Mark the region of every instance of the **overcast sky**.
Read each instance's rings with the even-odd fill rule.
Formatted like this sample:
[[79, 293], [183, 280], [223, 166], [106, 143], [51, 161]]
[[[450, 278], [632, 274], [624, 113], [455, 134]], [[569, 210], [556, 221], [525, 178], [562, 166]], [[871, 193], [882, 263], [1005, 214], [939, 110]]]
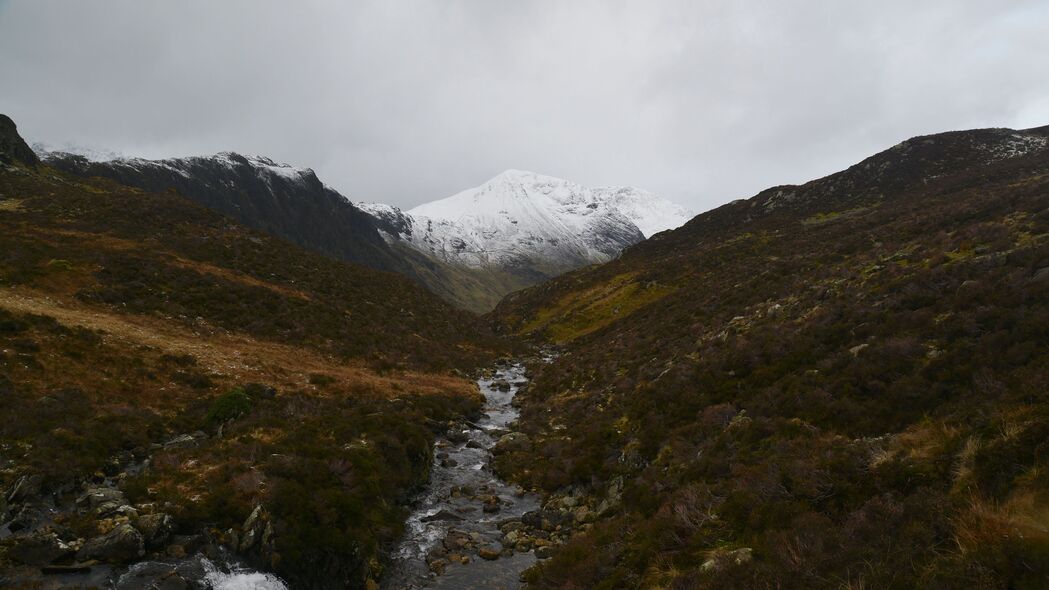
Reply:
[[1049, 123], [1049, 2], [1012, 0], [742, 1], [402, 1], [349, 2], [259, 1], [126, 1], [0, 0], [0, 111], [11, 115], [29, 141], [83, 144], [151, 158], [237, 150], [314, 168], [322, 180], [352, 198], [411, 206], [475, 186], [506, 168], [527, 169], [592, 185], [634, 185], [652, 190], [701, 211], [777, 184], [805, 181], [837, 170], [910, 136], [952, 129], [995, 126], [1030, 127]]

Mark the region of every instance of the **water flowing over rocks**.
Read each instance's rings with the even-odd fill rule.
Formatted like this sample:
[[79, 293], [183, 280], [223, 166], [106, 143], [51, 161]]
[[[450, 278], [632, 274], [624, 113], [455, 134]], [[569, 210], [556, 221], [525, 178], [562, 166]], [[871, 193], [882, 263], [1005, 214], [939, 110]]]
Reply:
[[407, 524], [407, 533], [383, 579], [382, 587], [392, 590], [432, 588], [460, 589], [477, 588], [518, 588], [522, 572], [548, 553], [544, 548], [554, 544], [551, 533], [528, 524], [540, 513], [539, 498], [501, 480], [493, 471], [490, 462], [493, 454], [504, 448], [521, 449], [531, 444], [526, 435], [511, 431], [519, 413], [511, 403], [516, 393], [527, 384], [524, 367], [518, 363], [502, 361], [491, 371], [487, 371], [477, 382], [486, 399], [485, 413], [478, 422], [457, 425], [436, 443], [434, 464], [429, 485], [420, 495]]
[[[273, 528], [268, 514], [257, 506], [240, 529], [227, 531], [226, 539], [214, 538], [206, 533], [176, 534], [174, 518], [154, 504], [132, 504], [116, 484], [148, 467], [150, 459], [145, 456], [139, 460], [129, 455], [114, 457], [111, 468], [78, 485], [70, 484], [45, 492], [38, 476], [23, 476], [0, 495], [0, 546], [15, 567], [0, 571], [0, 588], [29, 587], [45, 589], [72, 588], [94, 588], [180, 590], [288, 590], [277, 576], [243, 568], [238, 556], [258, 556], [265, 560], [272, 554]], [[71, 517], [93, 522], [100, 533], [81, 538], [66, 523]], [[163, 447], [197, 445], [206, 435], [201, 432], [176, 436]]]

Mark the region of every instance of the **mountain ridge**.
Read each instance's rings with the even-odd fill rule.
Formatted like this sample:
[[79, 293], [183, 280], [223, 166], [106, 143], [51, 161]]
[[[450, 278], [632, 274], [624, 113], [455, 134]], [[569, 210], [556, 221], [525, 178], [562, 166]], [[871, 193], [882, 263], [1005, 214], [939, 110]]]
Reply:
[[44, 162], [83, 177], [99, 176], [151, 191], [174, 190], [237, 221], [334, 258], [406, 275], [455, 305], [480, 313], [489, 311], [505, 294], [575, 268], [612, 259], [624, 247], [645, 238], [636, 225], [616, 208], [615, 203], [623, 203], [648, 229], [683, 222], [689, 212], [640, 189], [618, 188], [589, 189], [560, 179], [518, 171], [508, 171], [504, 176], [542, 178], [546, 188], [558, 185], [570, 196], [590, 199], [575, 203], [575, 210], [550, 211], [528, 205], [534, 194], [523, 191], [519, 216], [536, 221], [528, 231], [514, 233], [520, 240], [505, 248], [508, 223], [487, 227], [413, 215], [387, 205], [356, 203], [323, 183], [312, 169], [292, 166], [263, 156], [223, 152], [208, 156], [193, 156], [155, 160], [121, 156], [112, 159], [113, 153], [95, 150], [86, 155], [55, 151], [36, 143]]

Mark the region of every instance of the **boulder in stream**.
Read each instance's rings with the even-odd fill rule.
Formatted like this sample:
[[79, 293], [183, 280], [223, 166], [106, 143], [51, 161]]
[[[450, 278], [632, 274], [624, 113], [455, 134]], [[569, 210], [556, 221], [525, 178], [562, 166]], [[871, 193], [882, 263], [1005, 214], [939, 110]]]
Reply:
[[144, 545], [144, 539], [141, 533], [129, 524], [124, 523], [117, 526], [107, 534], [88, 540], [77, 554], [78, 560], [86, 560], [93, 559], [110, 563], [125, 563], [136, 560], [145, 554]]
[[46, 565], [64, 557], [72, 555], [75, 551], [64, 542], [52, 531], [41, 530], [21, 536], [13, 538], [14, 544], [7, 550], [7, 557], [17, 562], [28, 565]]
[[527, 452], [531, 450], [532, 444], [529, 435], [519, 432], [512, 432], [500, 437], [493, 450], [494, 454], [502, 454], [512, 452]]
[[435, 514], [424, 517], [419, 520], [422, 522], [449, 521], [454, 522], [463, 520], [463, 518], [456, 514], [446, 509], [441, 509]]

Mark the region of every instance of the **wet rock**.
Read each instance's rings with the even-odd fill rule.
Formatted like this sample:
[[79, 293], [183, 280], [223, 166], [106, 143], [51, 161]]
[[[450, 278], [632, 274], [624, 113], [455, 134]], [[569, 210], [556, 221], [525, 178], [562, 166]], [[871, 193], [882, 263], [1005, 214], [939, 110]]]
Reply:
[[464, 532], [453, 530], [446, 536], [442, 543], [445, 549], [450, 552], [456, 552], [461, 550], [470, 544], [470, 540], [469, 535]]
[[555, 549], [551, 546], [541, 546], [536, 548], [534, 552], [535, 556], [539, 559], [547, 559], [553, 556]]
[[125, 518], [129, 520], [133, 520], [138, 518], [139, 514], [137, 509], [127, 504], [113, 505], [115, 504], [107, 504], [99, 508], [96, 512], [100, 518]]
[[[596, 515], [603, 516], [608, 514], [615, 510], [622, 503], [623, 482], [622, 477], [618, 476], [609, 484], [604, 498], [599, 502], [594, 511]], [[738, 416], [732, 420], [738, 419]]]
[[430, 562], [428, 566], [431, 571], [437, 575], [443, 575], [445, 572], [449, 561], [442, 559], [438, 559]]
[[550, 510], [536, 510], [523, 515], [521, 520], [526, 525], [532, 528], [548, 532], [554, 531], [561, 525], [571, 523], [572, 515]]
[[136, 590], [146, 588], [153, 590], [183, 590], [193, 587], [189, 580], [174, 565], [158, 562], [144, 562], [132, 566], [127, 573], [121, 576], [115, 586], [116, 590]]
[[459, 428], [455, 428], [449, 430], [445, 437], [446, 439], [455, 444], [460, 444], [465, 443], [469, 441], [469, 437], [466, 431]]
[[238, 531], [230, 527], [225, 533], [225, 541], [227, 545], [231, 548], [235, 550], [239, 548], [240, 544], [240, 535]]
[[88, 508], [93, 511], [98, 515], [101, 516], [115, 512], [128, 505], [128, 501], [122, 492], [115, 488], [104, 486], [89, 487], [76, 501], [77, 506]]
[[477, 449], [483, 449], [484, 447], [479, 443], [473, 440], [469, 440], [466, 444], [466, 448]]
[[532, 444], [530, 438], [526, 434], [518, 432], [512, 432], [500, 437], [493, 451], [496, 454], [502, 454], [512, 452], [529, 452], [532, 448]]
[[91, 566], [82, 564], [60, 565], [56, 565], [52, 565], [42, 566], [40, 569], [41, 573], [47, 575], [66, 575], [85, 574], [91, 572]]
[[505, 547], [515, 547], [521, 539], [522, 536], [518, 530], [512, 530], [504, 535], [501, 540], [502, 545]]
[[505, 379], [498, 379], [492, 383], [491, 387], [499, 391], [506, 392], [510, 391], [512, 385]]
[[513, 531], [519, 531], [525, 528], [524, 523], [517, 519], [513, 519], [502, 522], [499, 526], [500, 531], [506, 534]]
[[263, 546], [268, 548], [272, 545], [274, 533], [273, 522], [267, 521], [264, 529], [261, 541]]
[[452, 468], [458, 466], [458, 462], [454, 459], [449, 458], [441, 461], [441, 466], [448, 468]]
[[142, 534], [146, 546], [152, 548], [160, 547], [167, 541], [171, 534], [173, 527], [173, 519], [168, 514], [162, 513], [157, 513], [138, 517], [134, 522], [135, 528]]
[[250, 530], [254, 528], [258, 523], [260, 518], [262, 514], [262, 505], [257, 505], [253, 510], [249, 516], [245, 521], [242, 527], [245, 530]]
[[580, 506], [572, 511], [575, 522], [580, 523], [587, 523], [595, 521], [595, 514], [586, 506]]
[[450, 521], [462, 521], [463, 518], [448, 510], [443, 509], [432, 515], [427, 516], [420, 519], [421, 522]]
[[425, 559], [428, 563], [438, 559], [443, 559], [447, 557], [450, 553], [441, 545], [437, 545], [428, 552]]
[[245, 552], [254, 547], [256, 543], [262, 537], [264, 528], [268, 523], [268, 518], [261, 505], [256, 505], [252, 512], [242, 525], [242, 535], [240, 540], [239, 549], [241, 552]]
[[170, 540], [170, 544], [173, 545], [181, 546], [187, 554], [192, 554], [202, 547], [206, 541], [202, 534], [193, 534], [191, 535], [173, 535]]
[[92, 559], [112, 563], [126, 563], [142, 557], [145, 553], [143, 535], [130, 524], [120, 524], [105, 535], [88, 540], [77, 554], [77, 559], [82, 561]]
[[36, 531], [13, 539], [13, 546], [8, 549], [7, 557], [17, 562], [28, 565], [46, 565], [65, 557], [72, 555], [75, 551], [58, 537], [53, 531]]
[[494, 546], [487, 546], [479, 549], [478, 552], [478, 556], [486, 560], [490, 561], [498, 559], [501, 555], [502, 551]]
[[489, 496], [483, 499], [483, 511], [490, 514], [498, 512], [501, 508], [501, 502], [499, 498], [494, 496]]

